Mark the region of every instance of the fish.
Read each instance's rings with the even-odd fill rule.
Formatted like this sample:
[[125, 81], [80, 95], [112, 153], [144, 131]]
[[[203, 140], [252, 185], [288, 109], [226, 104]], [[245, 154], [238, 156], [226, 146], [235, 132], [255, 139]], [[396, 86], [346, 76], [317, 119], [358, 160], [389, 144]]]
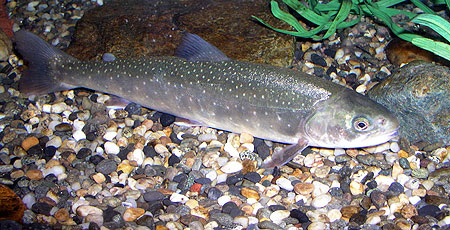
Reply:
[[189, 120], [201, 125], [235, 133], [245, 132], [262, 139], [288, 144], [284, 149], [275, 152], [262, 163], [261, 168], [281, 167], [309, 146], [325, 148], [359, 148], [378, 145], [387, 142], [396, 136], [399, 125], [398, 120], [389, 110], [365, 96], [345, 87], [315, 76], [293, 69], [234, 60], [228, 57], [217, 48], [197, 35], [189, 33], [185, 34], [175, 56], [147, 57], [132, 59], [118, 59], [107, 61], [87, 61], [77, 59], [52, 46], [38, 36], [24, 30], [15, 33], [14, 41], [16, 48], [29, 67], [23, 72], [19, 81], [19, 90], [26, 95], [38, 95], [82, 87], [113, 95], [149, 108]]

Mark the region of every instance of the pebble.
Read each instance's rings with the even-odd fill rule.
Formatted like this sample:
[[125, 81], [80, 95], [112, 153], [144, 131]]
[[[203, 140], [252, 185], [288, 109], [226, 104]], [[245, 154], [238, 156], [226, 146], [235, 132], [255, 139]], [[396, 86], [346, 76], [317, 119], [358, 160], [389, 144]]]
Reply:
[[81, 216], [85, 217], [89, 215], [103, 215], [103, 211], [100, 209], [96, 207], [88, 205], [81, 205], [83, 206], [79, 206], [76, 210], [76, 213]]
[[178, 193], [172, 193], [172, 195], [170, 197], [170, 201], [176, 203], [183, 203], [183, 204], [187, 202], [190, 199], [186, 196]]
[[328, 194], [323, 194], [321, 195], [316, 197], [312, 200], [311, 205], [316, 208], [322, 208], [324, 207], [331, 201], [332, 197]]
[[429, 174], [428, 170], [423, 168], [418, 168], [420, 169], [413, 169], [411, 173], [411, 177], [412, 176], [419, 179], [427, 179]]
[[291, 181], [283, 177], [281, 177], [276, 180], [276, 185], [280, 186], [279, 187], [288, 191], [292, 191], [294, 190], [294, 186], [292, 185]]
[[38, 144], [39, 144], [39, 140], [35, 137], [33, 136], [25, 138], [22, 142], [21, 145], [21, 147], [26, 151], [27, 151], [32, 147]]
[[350, 184], [350, 190], [352, 194], [353, 195], [355, 196], [364, 193], [364, 188], [363, 184], [360, 183], [356, 181], [352, 181]]
[[239, 139], [240, 143], [253, 143], [254, 139], [254, 137], [250, 134], [243, 132], [245, 133], [241, 133], [239, 137]]
[[310, 183], [296, 183], [294, 186], [294, 190], [297, 194], [306, 195], [311, 194], [314, 190], [314, 185]]
[[224, 165], [224, 166], [220, 168], [222, 172], [227, 173], [225, 174], [230, 174], [238, 172], [242, 170], [243, 168], [243, 166], [241, 162], [233, 160], [229, 161]]
[[145, 155], [142, 149], [135, 149], [127, 155], [127, 159], [131, 162], [136, 162], [137, 165], [140, 166], [143, 164], [145, 157]]
[[73, 133], [73, 137], [77, 142], [83, 139], [86, 139], [86, 135], [82, 130], [78, 130]]
[[242, 187], [241, 193], [244, 197], [248, 198], [252, 198], [256, 200], [259, 200], [260, 199], [260, 195], [259, 195], [258, 191], [256, 191], [252, 189], [245, 187], [243, 189]]
[[270, 214], [270, 220], [276, 224], [281, 224], [281, 223], [284, 219], [289, 217], [290, 215], [290, 211], [286, 210], [276, 210]]
[[58, 148], [62, 145], [62, 141], [61, 137], [57, 136], [56, 136], [52, 138], [46, 143], [46, 147], [53, 146], [56, 148]]
[[109, 141], [104, 144], [105, 153], [106, 152], [108, 154], [118, 154], [120, 151], [119, 145], [118, 147], [117, 144], [113, 142], [109, 142]]
[[205, 134], [201, 134], [197, 137], [200, 142], [210, 142], [214, 140], [217, 140], [217, 138], [216, 134], [212, 133], [203, 133]]
[[115, 171], [116, 171], [117, 167], [117, 163], [114, 161], [109, 159], [105, 159], [101, 161], [97, 164], [96, 168], [96, 171], [105, 175], [108, 175]]
[[145, 212], [145, 210], [141, 208], [129, 208], [127, 209], [126, 209], [123, 215], [124, 222], [125, 221], [134, 221], [138, 218], [142, 216]]
[[43, 178], [44, 177], [42, 171], [37, 169], [30, 169], [32, 170], [28, 170], [25, 175], [31, 180], [39, 180]]

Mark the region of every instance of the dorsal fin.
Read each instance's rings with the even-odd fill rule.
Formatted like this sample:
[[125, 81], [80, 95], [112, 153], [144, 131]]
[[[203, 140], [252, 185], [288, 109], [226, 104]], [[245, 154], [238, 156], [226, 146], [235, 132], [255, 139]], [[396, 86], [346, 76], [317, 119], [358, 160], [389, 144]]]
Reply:
[[176, 56], [184, 58], [190, 61], [212, 61], [217, 62], [231, 60], [227, 56], [214, 46], [207, 42], [197, 35], [189, 33], [186, 33], [183, 38], [181, 43], [176, 52]]

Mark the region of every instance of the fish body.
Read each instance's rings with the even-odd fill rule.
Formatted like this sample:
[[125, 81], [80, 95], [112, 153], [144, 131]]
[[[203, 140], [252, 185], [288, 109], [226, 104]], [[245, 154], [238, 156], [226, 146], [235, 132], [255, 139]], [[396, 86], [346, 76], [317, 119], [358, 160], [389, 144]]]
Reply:
[[375, 145], [383, 143], [395, 136], [398, 125], [396, 118], [385, 108], [364, 96], [344, 87], [299, 71], [274, 66], [231, 60], [216, 48], [194, 34], [187, 34], [178, 50], [178, 57], [153, 57], [129, 60], [99, 61], [86, 61], [78, 60], [56, 49], [35, 35], [25, 31], [18, 31], [15, 37], [17, 48], [29, 65], [29, 69], [23, 73], [20, 84], [21, 91], [30, 94], [40, 94], [82, 87], [115, 95], [149, 108], [191, 120], [206, 126], [238, 133], [246, 132], [260, 138], [293, 145], [280, 152], [275, 153], [265, 166], [270, 167], [283, 165], [308, 146], [314, 146], [330, 148], [355, 148]]

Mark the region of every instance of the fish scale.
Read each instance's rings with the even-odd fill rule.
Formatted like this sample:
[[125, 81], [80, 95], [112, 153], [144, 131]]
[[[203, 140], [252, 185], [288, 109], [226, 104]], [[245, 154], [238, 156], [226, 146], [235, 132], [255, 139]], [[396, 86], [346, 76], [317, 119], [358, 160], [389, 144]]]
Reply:
[[383, 143], [394, 137], [398, 126], [396, 118], [382, 106], [351, 90], [320, 78], [295, 70], [274, 66], [237, 61], [228, 58], [216, 48], [194, 34], [187, 34], [177, 52], [179, 57], [157, 57], [105, 62], [101, 61], [84, 61], [78, 60], [56, 49], [38, 37], [26, 31], [20, 31], [14, 36], [19, 51], [29, 63], [29, 69], [23, 73], [20, 83], [21, 92], [32, 94], [45, 93], [81, 87], [87, 88], [116, 95], [149, 108], [191, 120], [206, 126], [238, 133], [247, 132], [256, 137], [293, 145], [280, 152], [275, 153], [265, 166], [270, 167], [283, 165], [308, 146], [336, 148], [351, 148], [368, 146]]

